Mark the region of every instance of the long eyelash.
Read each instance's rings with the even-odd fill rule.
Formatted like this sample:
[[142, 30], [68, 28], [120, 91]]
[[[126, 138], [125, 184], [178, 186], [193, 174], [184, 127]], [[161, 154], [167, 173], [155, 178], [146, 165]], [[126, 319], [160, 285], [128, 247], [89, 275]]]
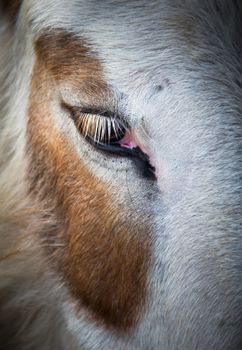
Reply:
[[76, 122], [77, 127], [82, 131], [83, 137], [88, 138], [86, 137], [91, 137], [95, 143], [102, 142], [110, 143], [112, 133], [114, 133], [115, 137], [118, 138], [123, 135], [123, 130], [125, 129], [124, 125], [119, 123], [121, 122], [112, 117], [108, 117], [100, 115], [88, 114], [80, 114], [77, 119]]

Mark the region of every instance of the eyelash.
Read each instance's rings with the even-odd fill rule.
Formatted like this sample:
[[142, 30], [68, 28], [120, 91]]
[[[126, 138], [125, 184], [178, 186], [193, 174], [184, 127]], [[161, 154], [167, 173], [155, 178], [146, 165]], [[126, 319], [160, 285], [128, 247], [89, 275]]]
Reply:
[[80, 114], [76, 122], [77, 127], [85, 138], [92, 138], [93, 141], [97, 143], [113, 143], [113, 141], [117, 142], [118, 140], [122, 139], [125, 133], [126, 129], [117, 119], [113, 117], [109, 117], [98, 114], [92, 114], [89, 113], [85, 114]]

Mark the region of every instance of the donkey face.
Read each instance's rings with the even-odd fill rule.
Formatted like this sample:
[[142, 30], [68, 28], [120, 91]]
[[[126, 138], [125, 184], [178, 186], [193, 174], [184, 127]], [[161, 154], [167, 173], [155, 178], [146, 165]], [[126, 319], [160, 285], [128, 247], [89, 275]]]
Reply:
[[[241, 201], [242, 183], [241, 60], [242, 8], [239, 1], [152, 1], [148, 3], [144, 1], [35, 1], [22, 1], [15, 15], [16, 26], [7, 25], [14, 34], [16, 57], [12, 63], [16, 72], [11, 109], [11, 118], [16, 117], [20, 125], [18, 142], [25, 144], [18, 156], [26, 161], [24, 171], [25, 185], [33, 202], [50, 219], [41, 231], [34, 234], [43, 245], [43, 254], [49, 263], [47, 268], [58, 277], [64, 294], [61, 309], [65, 323], [79, 345], [87, 349], [240, 349], [242, 345], [242, 280]], [[14, 15], [5, 9], [5, 18]]]

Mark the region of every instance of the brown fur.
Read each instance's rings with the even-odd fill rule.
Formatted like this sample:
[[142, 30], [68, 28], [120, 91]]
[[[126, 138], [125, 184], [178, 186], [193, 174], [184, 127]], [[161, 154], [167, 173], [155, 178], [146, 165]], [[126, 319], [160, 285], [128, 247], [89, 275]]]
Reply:
[[90, 45], [87, 42], [71, 33], [67, 32], [62, 29], [57, 29], [43, 32], [38, 39], [35, 46], [38, 59], [43, 62], [46, 68], [57, 82], [68, 81], [75, 89], [81, 89], [83, 94], [87, 95], [91, 100], [94, 94], [96, 96], [100, 94], [100, 91], [107, 92], [107, 84], [104, 79], [102, 69], [99, 60], [92, 54]]
[[[101, 67], [96, 58], [91, 58], [88, 49], [67, 34], [69, 42], [63, 42], [63, 37], [53, 37], [43, 44], [43, 38], [38, 40], [37, 47], [38, 59], [34, 72], [31, 90], [28, 129], [28, 146], [30, 158], [29, 180], [32, 195], [40, 200], [44, 205], [56, 218], [57, 224], [51, 233], [46, 232], [42, 239], [62, 245], [47, 251], [53, 263], [65, 280], [72, 294], [79, 303], [90, 311], [92, 316], [109, 327], [113, 327], [118, 330], [126, 330], [135, 325], [139, 314], [145, 303], [147, 282], [151, 249], [149, 239], [145, 228], [138, 224], [139, 218], [134, 219], [128, 226], [126, 222], [126, 213], [120, 210], [115, 199], [115, 189], [118, 197], [118, 190], [114, 188], [109, 188], [92, 173], [80, 158], [67, 136], [55, 128], [51, 103], [58, 92], [57, 82], [61, 79], [73, 79], [79, 82], [83, 88], [87, 84], [86, 79], [97, 87], [95, 72], [101, 73]], [[52, 47], [45, 45], [56, 45]]]

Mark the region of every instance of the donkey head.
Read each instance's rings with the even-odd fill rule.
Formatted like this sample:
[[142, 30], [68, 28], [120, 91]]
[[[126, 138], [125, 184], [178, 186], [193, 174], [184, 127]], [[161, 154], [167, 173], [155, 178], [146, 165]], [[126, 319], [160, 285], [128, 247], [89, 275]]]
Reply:
[[5, 46], [10, 34], [12, 52], [5, 59], [5, 64], [15, 77], [8, 88], [8, 125], [17, 124], [15, 143], [18, 164], [24, 164], [22, 184], [41, 213], [44, 229], [33, 232], [40, 245], [47, 267], [59, 280], [53, 293], [62, 293], [61, 313], [67, 327], [78, 343], [88, 349], [162, 349], [167, 350], [238, 349], [242, 348], [242, 224], [241, 207], [242, 179], [241, 64], [242, 7], [239, 1], [191, 0], [181, 2], [177, 0], [147, 1], [37, 1], [16, 2], [16, 8], [4, 5]]

